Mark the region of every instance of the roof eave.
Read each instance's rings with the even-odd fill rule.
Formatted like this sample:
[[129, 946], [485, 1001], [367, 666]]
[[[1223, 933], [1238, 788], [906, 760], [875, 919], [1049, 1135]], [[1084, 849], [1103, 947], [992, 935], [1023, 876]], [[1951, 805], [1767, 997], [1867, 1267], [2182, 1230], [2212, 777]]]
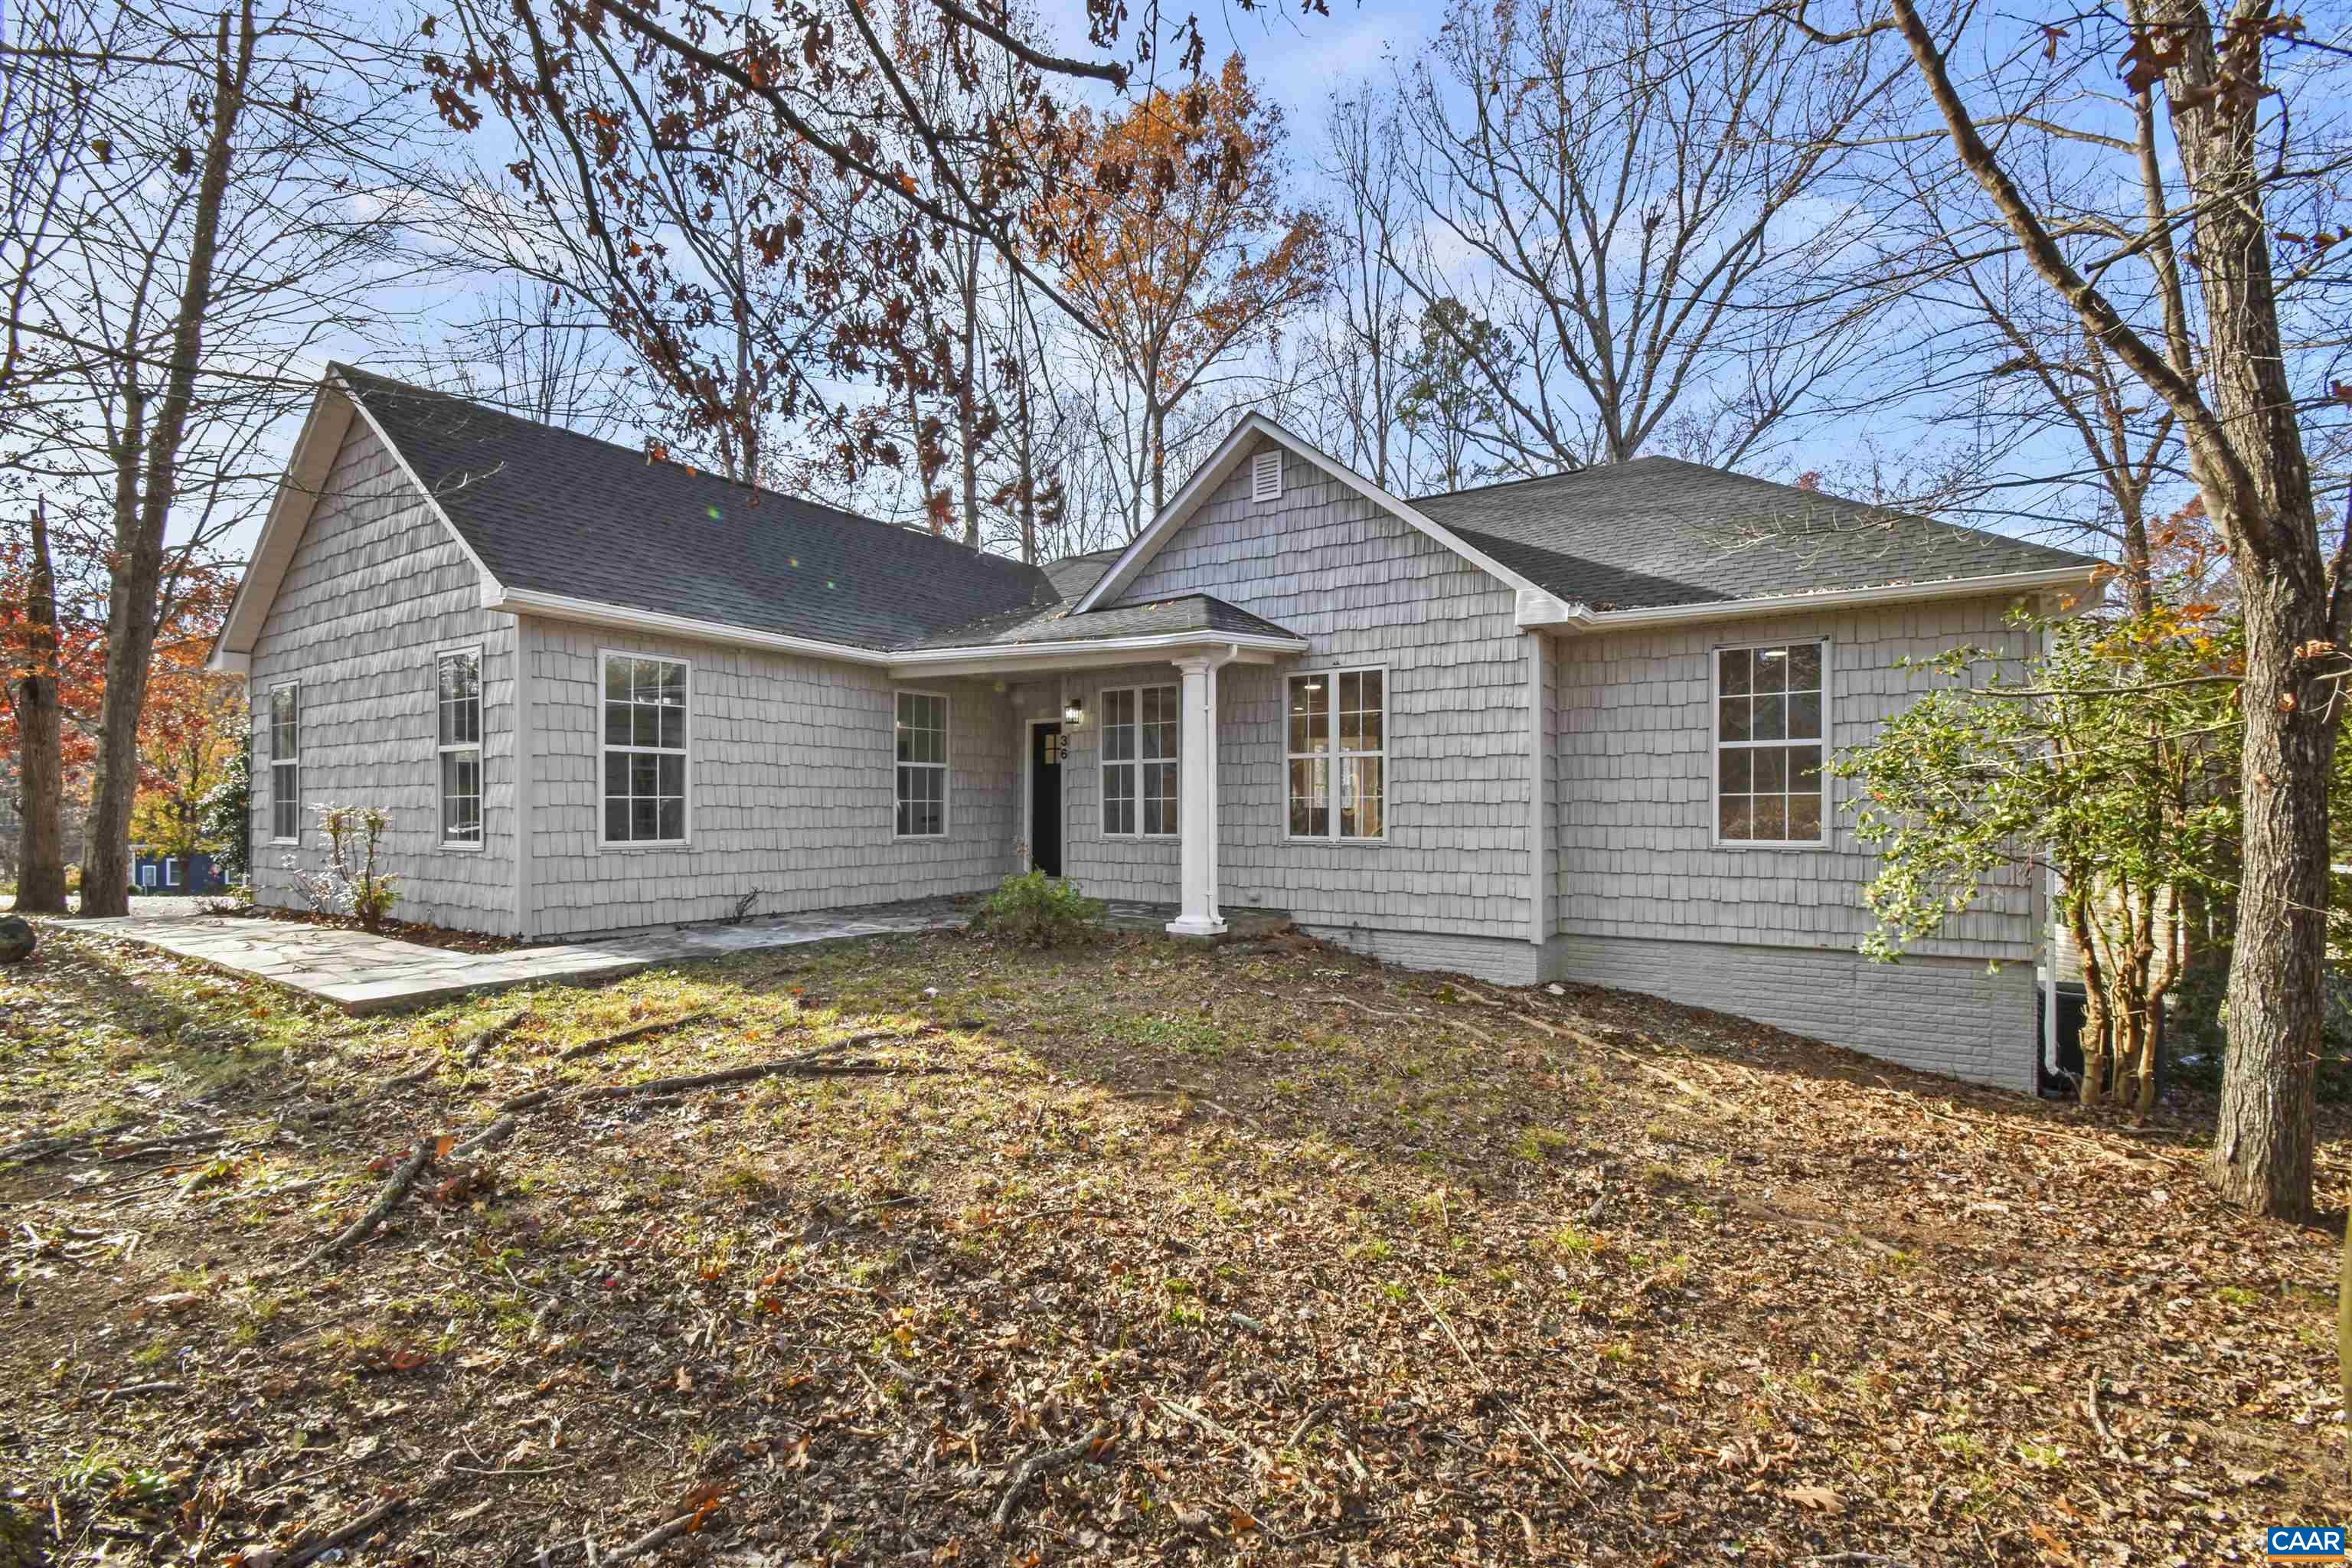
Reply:
[[214, 672], [244, 675], [268, 614], [325, 485], [354, 414], [352, 400], [330, 380], [322, 380], [314, 395], [247, 564], [206, 665]]
[[1977, 577], [1914, 582], [1858, 588], [1612, 611], [1596, 611], [1542, 594], [1518, 595], [1517, 624], [1521, 629], [1573, 634], [1649, 628], [1996, 595], [2074, 594], [2081, 602], [2094, 600], [2102, 590], [2100, 564], [2092, 563]]
[[894, 679], [965, 675], [1016, 676], [1030, 673], [1098, 667], [1108, 662], [1134, 662], [1139, 655], [1150, 660], [1172, 660], [1191, 654], [1223, 653], [1231, 663], [1268, 663], [1280, 657], [1307, 653], [1311, 646], [1302, 637], [1201, 630], [1140, 636], [915, 650], [889, 656], [889, 670]]
[[1266, 662], [1276, 657], [1308, 651], [1305, 638], [1207, 630], [1006, 645], [979, 645], [890, 651], [720, 623], [519, 587], [493, 585], [483, 593], [482, 606], [488, 610], [808, 657], [886, 669], [892, 679], [1009, 674], [1095, 665], [1136, 655], [1171, 658], [1192, 650], [1227, 650], [1243, 662]]
[[878, 649], [585, 599], [544, 591], [487, 583], [481, 607], [493, 611], [538, 616], [621, 630], [666, 634], [703, 641], [872, 666], [888, 663], [892, 656]]

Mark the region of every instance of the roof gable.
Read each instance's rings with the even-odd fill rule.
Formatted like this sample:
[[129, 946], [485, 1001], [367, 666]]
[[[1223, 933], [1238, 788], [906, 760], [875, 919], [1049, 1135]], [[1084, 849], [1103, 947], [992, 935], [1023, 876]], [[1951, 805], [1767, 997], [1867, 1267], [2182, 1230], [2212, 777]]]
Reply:
[[245, 571], [215, 642], [212, 667], [241, 674], [244, 659], [253, 648], [352, 425], [353, 406], [339, 391], [323, 382], [314, 395]]
[[1541, 596], [1538, 585], [1466, 540], [1259, 413], [1251, 413], [1236, 423], [1225, 439], [1078, 603], [1074, 613], [1084, 614], [1114, 603], [1136, 581], [1145, 567], [1238, 467], [1260, 437], [1273, 440], [1408, 525], [1481, 568], [1508, 588]]

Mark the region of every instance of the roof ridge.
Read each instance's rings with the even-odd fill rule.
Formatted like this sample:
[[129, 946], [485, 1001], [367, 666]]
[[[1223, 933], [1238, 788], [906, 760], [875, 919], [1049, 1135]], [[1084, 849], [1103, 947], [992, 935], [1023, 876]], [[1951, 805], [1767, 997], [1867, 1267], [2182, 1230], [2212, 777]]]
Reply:
[[[943, 533], [861, 513], [824, 501], [731, 478], [719, 469], [683, 463], [612, 440], [529, 417], [489, 402], [441, 388], [424, 386], [348, 363], [330, 361], [330, 374], [361, 376], [405, 392], [450, 400], [468, 408], [514, 421], [527, 426], [590, 444], [653, 466], [666, 466], [763, 497], [831, 514], [846, 521], [863, 523], [930, 539], [968, 551], [972, 555], [1020, 565], [1014, 557], [995, 555]], [[1044, 563], [1035, 563], [1032, 568], [1042, 572]]]
[[1423, 501], [1447, 499], [1520, 485], [1530, 484], [1579, 476], [1648, 459], [1646, 456], [1607, 464], [1589, 464], [1580, 468], [1564, 469], [1549, 474], [1530, 476], [1460, 488], [1446, 491], [1428, 492], [1408, 499], [1416, 506]]

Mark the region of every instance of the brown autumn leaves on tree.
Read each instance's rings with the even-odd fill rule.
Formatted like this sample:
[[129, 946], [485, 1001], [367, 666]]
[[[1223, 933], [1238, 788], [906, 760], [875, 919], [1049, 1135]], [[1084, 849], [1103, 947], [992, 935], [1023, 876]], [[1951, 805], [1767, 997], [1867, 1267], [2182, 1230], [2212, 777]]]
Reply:
[[[522, 149], [508, 166], [523, 206], [499, 229], [478, 185], [454, 180], [447, 193], [459, 232], [503, 235], [500, 254], [601, 313], [674, 416], [682, 440], [708, 447], [735, 478], [782, 477], [755, 458], [771, 426], [799, 429], [802, 478], [855, 484], [877, 468], [908, 474], [931, 526], [979, 545], [989, 516], [1033, 554], [1040, 521], [1055, 515], [1059, 488], [1042, 454], [1037, 395], [1050, 323], [1089, 340], [1116, 369], [1135, 409], [1118, 458], [1129, 532], [1165, 497], [1171, 418], [1227, 357], [1260, 344], [1323, 289], [1328, 265], [1320, 218], [1283, 200], [1282, 122], [1234, 56], [1217, 73], [1148, 87], [1108, 110], [1068, 100], [1072, 83], [1130, 84], [1130, 64], [1068, 60], [1029, 42], [1011, 14], [909, 0], [878, 12], [852, 5], [812, 14], [798, 30], [745, 14], [459, 1], [425, 60], [446, 120], [465, 131], [496, 116]], [[870, 403], [828, 398], [827, 377], [873, 386]], [[1118, 31], [1108, 19], [1093, 42], [1108, 49]], [[1137, 67], [1155, 63], [1140, 37]]]
[[1072, 136], [1084, 162], [1041, 202], [1035, 242], [1041, 256], [1056, 264], [1066, 297], [1085, 328], [1101, 340], [1137, 396], [1136, 426], [1127, 455], [1133, 532], [1160, 510], [1167, 498], [1170, 420], [1213, 371], [1236, 351], [1277, 336], [1287, 318], [1322, 297], [1331, 267], [1327, 226], [1319, 214], [1287, 203], [1279, 151], [1283, 118], [1249, 79], [1242, 56], [1234, 55], [1214, 76], [1181, 93], [1153, 89], [1114, 116], [1076, 115]]

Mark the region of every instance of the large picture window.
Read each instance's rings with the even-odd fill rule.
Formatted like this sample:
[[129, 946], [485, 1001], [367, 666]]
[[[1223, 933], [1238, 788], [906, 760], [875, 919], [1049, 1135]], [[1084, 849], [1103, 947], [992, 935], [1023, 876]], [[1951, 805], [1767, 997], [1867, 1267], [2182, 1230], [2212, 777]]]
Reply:
[[1715, 657], [1715, 715], [1717, 840], [1726, 843], [1813, 845], [1824, 842], [1823, 742], [1825, 697], [1823, 644], [1798, 642], [1718, 649]]
[[268, 712], [269, 760], [273, 843], [298, 843], [300, 826], [299, 771], [299, 687], [289, 681], [271, 688]]
[[1289, 834], [1294, 837], [1376, 840], [1385, 837], [1385, 671], [1374, 668], [1297, 674], [1287, 680]]
[[446, 847], [478, 848], [483, 843], [480, 659], [479, 649], [461, 649], [436, 654], [436, 668], [441, 840]]
[[609, 845], [683, 844], [688, 833], [689, 670], [685, 661], [608, 652], [603, 656], [604, 708], [604, 842]]
[[896, 835], [902, 837], [944, 837], [948, 828], [949, 700], [944, 695], [903, 690], [897, 694], [896, 741]]
[[1175, 837], [1179, 830], [1180, 688], [1171, 685], [1105, 691], [1102, 754], [1103, 830], [1108, 836]]

